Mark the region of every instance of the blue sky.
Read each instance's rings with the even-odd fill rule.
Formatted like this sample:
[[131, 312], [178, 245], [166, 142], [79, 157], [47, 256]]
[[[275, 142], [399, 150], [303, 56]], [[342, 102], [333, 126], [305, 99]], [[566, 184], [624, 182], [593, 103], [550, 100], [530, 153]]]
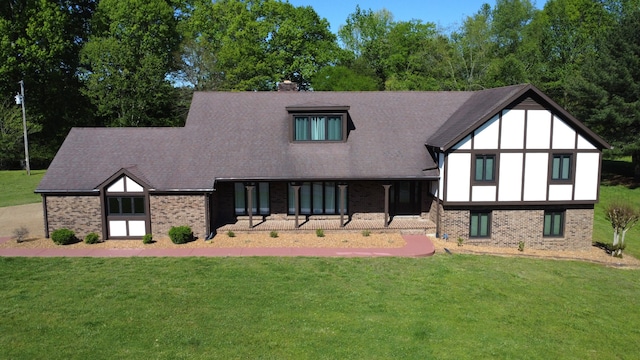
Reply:
[[[332, 32], [337, 33], [340, 26], [344, 24], [349, 14], [353, 13], [358, 3], [361, 9], [379, 10], [385, 8], [393, 14], [396, 21], [406, 21], [414, 19], [435, 23], [441, 30], [448, 32], [458, 27], [467, 16], [471, 16], [479, 11], [483, 3], [487, 3], [493, 7], [496, 0], [450, 0], [446, 1], [438, 0], [394, 0], [390, 1], [380, 0], [288, 0], [293, 6], [312, 6], [321, 17], [325, 18], [330, 22]], [[532, 0], [540, 10], [548, 0]]]

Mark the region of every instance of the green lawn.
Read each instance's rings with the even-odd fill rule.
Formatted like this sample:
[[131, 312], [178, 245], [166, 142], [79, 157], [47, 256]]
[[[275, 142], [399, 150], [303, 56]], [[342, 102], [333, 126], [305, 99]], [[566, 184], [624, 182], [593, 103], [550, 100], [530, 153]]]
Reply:
[[34, 170], [29, 177], [25, 171], [0, 171], [0, 187], [3, 191], [0, 191], [0, 207], [19, 205], [33, 203], [41, 202], [41, 196], [33, 193], [45, 173], [45, 170]]
[[[600, 189], [600, 202], [595, 206], [593, 238], [594, 242], [612, 243], [613, 232], [610, 224], [605, 216], [607, 206], [612, 202], [621, 200], [629, 202], [640, 210], [640, 188], [633, 181], [633, 170], [630, 157], [622, 159], [603, 161], [602, 182]], [[624, 252], [637, 258], [640, 258], [640, 223], [627, 233], [625, 240], [627, 246]]]
[[639, 270], [614, 269], [587, 263], [464, 255], [437, 255], [428, 259], [384, 258], [100, 258], [1, 258], [0, 266], [0, 358], [23, 359], [328, 359], [508, 359], [636, 359], [640, 351], [640, 312], [635, 301], [640, 297]]

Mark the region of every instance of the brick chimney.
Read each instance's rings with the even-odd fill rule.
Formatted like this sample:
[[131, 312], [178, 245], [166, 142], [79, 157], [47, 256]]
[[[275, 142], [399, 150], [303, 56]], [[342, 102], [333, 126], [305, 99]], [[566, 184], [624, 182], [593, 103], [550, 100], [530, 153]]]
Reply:
[[282, 82], [278, 83], [278, 90], [279, 92], [292, 91], [298, 91], [298, 84], [289, 80], [285, 80]]

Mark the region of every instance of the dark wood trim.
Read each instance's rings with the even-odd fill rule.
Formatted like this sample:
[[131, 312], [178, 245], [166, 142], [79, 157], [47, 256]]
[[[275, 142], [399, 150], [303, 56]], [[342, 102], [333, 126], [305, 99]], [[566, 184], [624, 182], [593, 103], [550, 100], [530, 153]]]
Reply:
[[582, 202], [578, 203], [572, 202], [571, 204], [564, 202], [554, 202], [541, 201], [533, 203], [527, 204], [513, 202], [504, 204], [490, 203], [481, 203], [475, 204], [465, 203], [443, 204], [444, 211], [455, 210], [465, 210], [470, 211], [476, 209], [480, 211], [490, 209], [493, 211], [502, 210], [535, 210], [558, 209], [560, 208], [565, 209], [594, 209], [595, 203]]
[[[471, 186], [484, 186], [493, 185], [497, 186], [499, 182], [499, 157], [500, 153], [498, 151], [494, 152], [488, 151], [471, 151], [471, 176], [470, 180], [471, 182]], [[490, 181], [486, 180], [475, 180], [476, 165], [476, 161], [478, 156], [493, 156], [494, 160], [493, 176], [493, 180]]]
[[246, 198], [247, 204], [247, 210], [249, 218], [249, 228], [253, 228], [253, 208], [252, 210], [253, 204], [252, 205], [253, 200], [252, 196], [255, 186], [253, 185], [245, 185], [246, 195], [247, 193], [247, 200]]
[[301, 105], [297, 105], [287, 106], [286, 110], [291, 113], [295, 112], [298, 113], [313, 113], [336, 112], [346, 112], [350, 109], [350, 105], [335, 105], [331, 104], [323, 105], [317, 104], [311, 105], [307, 105], [303, 104]]
[[48, 217], [47, 202], [46, 195], [43, 194], [41, 195], [42, 199], [43, 212], [44, 226], [44, 232], [45, 238], [49, 238], [50, 236], [49, 232]]
[[384, 192], [384, 227], [388, 227], [389, 223], [389, 215], [390, 209], [389, 205], [390, 201], [390, 187], [393, 185], [387, 184], [383, 184]]
[[[289, 119], [289, 139], [290, 143], [300, 144], [315, 143], [342, 143], [347, 141], [348, 135], [348, 114], [345, 109], [343, 112], [329, 111], [328, 112], [318, 111], [290, 112]], [[342, 140], [295, 140], [295, 117], [316, 117], [318, 116], [326, 117], [335, 116], [341, 118], [342, 136]]]
[[[145, 182], [139, 181], [139, 179], [133, 176], [125, 169], [121, 169], [114, 176], [110, 177], [108, 181], [103, 182], [99, 187], [100, 193], [101, 209], [101, 213], [103, 228], [103, 239], [121, 239], [130, 238], [135, 239], [143, 237], [138, 236], [111, 236], [109, 229], [109, 220], [125, 220], [127, 234], [129, 234], [129, 225], [128, 221], [133, 220], [138, 220], [143, 219], [145, 223], [145, 234], [152, 234], [151, 217], [151, 213], [150, 194], [148, 186]], [[110, 215], [108, 211], [108, 197], [141, 197], [144, 199], [145, 213], [143, 216], [115, 215]], [[127, 192], [127, 182], [124, 180], [124, 192], [107, 192], [108, 187], [115, 182], [124, 177], [128, 177], [142, 187], [143, 192]], [[184, 193], [172, 194], [175, 195], [185, 195]], [[154, 195], [158, 195], [156, 192]]]
[[291, 185], [294, 190], [294, 201], [295, 225], [295, 229], [299, 228], [299, 220], [300, 208], [299, 199], [300, 185]]
[[[486, 239], [491, 238], [492, 231], [492, 219], [493, 221], [492, 213], [492, 209], [470, 209], [469, 212], [469, 230], [468, 234], [470, 239]], [[472, 225], [471, 219], [474, 214], [488, 214], [487, 232], [487, 236], [472, 236], [471, 233], [472, 228], [471, 227], [471, 223]]]
[[340, 222], [340, 227], [344, 227], [345, 223], [344, 221], [344, 217], [346, 209], [346, 196], [345, 196], [347, 188], [348, 185], [344, 184], [340, 184], [338, 185], [339, 189], [339, 194]]

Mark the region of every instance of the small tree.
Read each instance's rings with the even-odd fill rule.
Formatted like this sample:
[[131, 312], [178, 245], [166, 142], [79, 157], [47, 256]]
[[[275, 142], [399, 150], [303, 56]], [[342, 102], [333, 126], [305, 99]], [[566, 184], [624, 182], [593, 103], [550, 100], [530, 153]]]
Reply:
[[607, 207], [606, 217], [610, 222], [612, 226], [614, 234], [613, 233], [612, 256], [621, 257], [625, 244], [624, 244], [626, 232], [634, 226], [635, 226], [640, 218], [640, 214], [637, 209], [628, 203], [622, 202], [614, 202]]

